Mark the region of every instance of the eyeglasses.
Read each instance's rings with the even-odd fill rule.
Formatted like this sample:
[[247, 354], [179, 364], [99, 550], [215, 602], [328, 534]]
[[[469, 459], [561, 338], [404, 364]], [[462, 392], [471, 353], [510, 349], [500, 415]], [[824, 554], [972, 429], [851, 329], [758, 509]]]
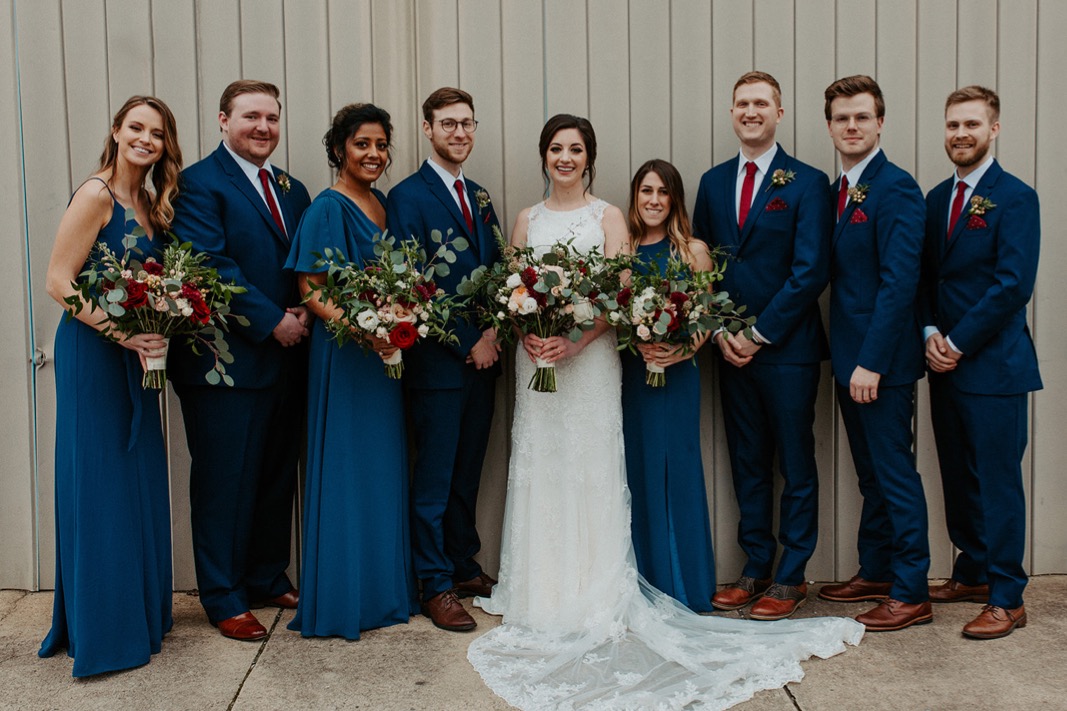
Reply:
[[478, 124], [478, 120], [468, 119], [460, 121], [450, 118], [446, 118], [434, 121], [440, 124], [443, 130], [447, 133], [454, 133], [458, 127], [462, 127], [466, 133], [472, 133], [476, 131]]

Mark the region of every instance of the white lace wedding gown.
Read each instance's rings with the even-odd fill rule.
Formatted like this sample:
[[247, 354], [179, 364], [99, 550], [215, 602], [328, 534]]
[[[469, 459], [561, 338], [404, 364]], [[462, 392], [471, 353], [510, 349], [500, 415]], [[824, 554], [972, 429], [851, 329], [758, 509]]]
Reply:
[[[539, 393], [526, 388], [535, 367], [521, 350], [516, 359], [517, 390], [499, 580], [490, 597], [474, 600], [485, 612], [504, 616], [503, 624], [471, 642], [467, 658], [497, 696], [524, 710], [585, 709], [725, 709], [764, 689], [779, 687], [804, 676], [799, 661], [814, 655], [827, 658], [860, 641], [864, 627], [851, 619], [833, 618], [756, 622], [697, 615], [650, 585], [637, 574], [630, 534], [630, 499], [626, 481], [622, 432], [621, 370], [613, 331], [591, 342], [578, 356], [557, 365], [557, 393]], [[576, 211], [554, 212], [541, 203], [530, 210], [528, 244], [542, 250], [570, 237], [579, 252], [604, 247], [601, 220], [607, 204], [598, 200]]]

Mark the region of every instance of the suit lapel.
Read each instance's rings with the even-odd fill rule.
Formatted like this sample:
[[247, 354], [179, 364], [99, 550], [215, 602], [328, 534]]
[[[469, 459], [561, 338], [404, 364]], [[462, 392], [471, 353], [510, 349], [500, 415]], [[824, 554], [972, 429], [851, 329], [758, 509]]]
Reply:
[[[288, 245], [288, 240], [277, 227], [265, 201], [256, 190], [246, 175], [230, 155], [226, 148], [221, 143], [215, 154], [220, 165], [238, 191], [247, 198], [258, 213], [273, 236], [284, 244]], [[291, 212], [285, 221], [291, 231], [296, 227], [291, 224]]]
[[[420, 169], [420, 174], [427, 184], [429, 191], [438, 199], [453, 218], [456, 230], [471, 238], [470, 232], [466, 227], [466, 222], [461, 212], [451, 189], [445, 185], [443, 181], [430, 165], [425, 161]], [[468, 201], [470, 200], [469, 183], [467, 187]]]
[[771, 183], [771, 177], [776, 170], [785, 166], [787, 159], [785, 152], [779, 144], [777, 152], [766, 174], [761, 182], [759, 189], [755, 195], [745, 222], [740, 233], [740, 246], [744, 243], [752, 232], [756, 223], [765, 209], [771, 193], [774, 189]]
[[293, 215], [288, 192], [282, 189], [277, 177], [284, 172], [272, 165], [272, 169], [276, 188], [275, 192], [278, 198], [279, 208], [282, 213], [288, 235], [285, 242], [289, 243], [298, 226]]
[[[875, 180], [880, 169], [887, 161], [884, 151], [880, 151], [863, 170], [857, 185], [867, 185], [870, 189], [865, 200], [871, 198], [870, 192], [876, 189], [872, 184]], [[841, 217], [835, 226], [833, 237], [833, 245], [840, 238], [850, 221], [855, 210], [859, 208], [860, 204], [850, 199]], [[840, 177], [835, 183], [832, 191], [833, 209], [836, 214], [837, 208], [837, 198], [840, 188]]]
[[[995, 186], [996, 182], [1003, 170], [995, 160], [986, 171], [972, 193], [972, 201], [975, 197], [984, 198], [989, 197]], [[960, 215], [949, 239], [943, 241], [942, 250], [942, 259], [946, 258], [963, 234], [969, 221], [969, 214], [970, 202], [964, 204]], [[948, 209], [947, 204], [942, 211], [944, 218], [945, 229], [947, 229], [947, 221]], [[951, 182], [947, 191], [951, 194]]]
[[740, 231], [737, 224], [737, 176], [739, 168], [739, 155], [729, 161], [729, 166], [725, 173], [726, 184], [722, 185], [721, 189], [717, 190], [716, 200], [718, 204], [714, 214], [723, 216], [728, 225], [722, 232], [722, 236], [728, 236], [732, 244], [740, 245]]

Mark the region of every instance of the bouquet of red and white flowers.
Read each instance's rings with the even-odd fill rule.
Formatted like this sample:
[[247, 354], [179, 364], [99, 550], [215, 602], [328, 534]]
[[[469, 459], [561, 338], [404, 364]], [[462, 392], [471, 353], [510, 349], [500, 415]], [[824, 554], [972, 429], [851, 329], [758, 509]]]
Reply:
[[[746, 306], [735, 306], [725, 291], [714, 291], [713, 285], [722, 278], [723, 265], [713, 260], [714, 268], [709, 271], [694, 271], [685, 261], [671, 256], [664, 271], [655, 263], [635, 262], [628, 286], [618, 292], [615, 299], [618, 308], [608, 314], [608, 322], [616, 326], [620, 349], [627, 348], [636, 353], [638, 343], [661, 343], [676, 346], [687, 352], [693, 347], [693, 339], [704, 334], [712, 334], [722, 328], [733, 334], [743, 329], [749, 335], [756, 318], [743, 316]], [[665, 373], [661, 366], [648, 363], [646, 367], [646, 383], [653, 387], [664, 387]]]
[[[470, 297], [481, 323], [494, 327], [502, 338], [509, 339], [517, 333], [534, 334], [540, 337], [564, 336], [578, 342], [584, 332], [594, 328], [595, 320], [606, 312], [619, 276], [596, 251], [586, 254], [577, 253], [568, 242], [558, 242], [540, 255], [530, 247], [521, 248], [504, 244], [498, 231], [502, 260], [488, 267], [480, 267], [460, 284], [459, 293]], [[538, 359], [536, 371], [527, 387], [539, 392], [556, 392], [555, 365]]]
[[[65, 299], [72, 314], [78, 314], [86, 303], [103, 311], [103, 335], [112, 340], [139, 334], [160, 334], [168, 341], [175, 336], [185, 336], [196, 352], [200, 345], [206, 348], [215, 356], [215, 364], [204, 378], [213, 385], [222, 382], [232, 386], [233, 380], [225, 371], [225, 364], [234, 362], [223, 334], [230, 318], [242, 325], [249, 325], [246, 318], [230, 313], [229, 303], [233, 295], [245, 292], [245, 288], [221, 281], [216, 270], [206, 265], [207, 255], [193, 251], [190, 243], [179, 243], [172, 233], [167, 233], [168, 244], [164, 247], [161, 262], [154, 257], [142, 258], [138, 248], [128, 247], [121, 258], [102, 242], [95, 243], [85, 269], [73, 285], [77, 293]], [[166, 355], [156, 358], [148, 358], [142, 383], [144, 388], [162, 389], [166, 383]]]
[[344, 316], [325, 323], [340, 346], [349, 340], [357, 340], [369, 351], [368, 335], [387, 340], [398, 349], [384, 362], [387, 376], [397, 380], [403, 373], [402, 354], [420, 339], [432, 336], [443, 342], [458, 342], [457, 338], [445, 329], [450, 317], [452, 301], [433, 281], [434, 276], [443, 277], [449, 274], [449, 264], [456, 260], [454, 252], [469, 248], [466, 238], [458, 236], [446, 243], [440, 231], [433, 229], [429, 238], [439, 246], [430, 261], [420, 243], [413, 239], [398, 241], [393, 235], [376, 236], [374, 248], [377, 259], [362, 266], [349, 262], [339, 250], [327, 248], [316, 266], [326, 266], [325, 283], [320, 286], [309, 281], [311, 289], [306, 299], [316, 298], [340, 308]]

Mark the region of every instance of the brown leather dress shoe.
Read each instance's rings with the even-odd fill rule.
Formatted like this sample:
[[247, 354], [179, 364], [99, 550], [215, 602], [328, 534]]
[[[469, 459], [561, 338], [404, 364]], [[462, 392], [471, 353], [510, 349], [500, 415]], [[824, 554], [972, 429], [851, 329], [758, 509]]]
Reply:
[[251, 612], [247, 611], [238, 615], [213, 623], [225, 637], [242, 641], [253, 641], [261, 639], [267, 636], [267, 630], [256, 618]]
[[299, 592], [294, 588], [285, 593], [270, 599], [255, 601], [250, 603], [251, 609], [258, 609], [264, 607], [275, 607], [285, 609], [297, 609], [299, 600]]
[[754, 604], [749, 615], [751, 619], [769, 621], [783, 619], [790, 616], [805, 602], [807, 595], [807, 583], [802, 583], [796, 586], [791, 586], [776, 583], [769, 587], [761, 599]]
[[962, 631], [965, 636], [977, 639], [994, 639], [1007, 636], [1016, 628], [1024, 628], [1027, 623], [1027, 616], [1024, 605], [1013, 610], [991, 605], [986, 605], [978, 616], [972, 621], [963, 627]]
[[872, 632], [900, 630], [913, 625], [928, 623], [932, 621], [932, 608], [929, 601], [916, 604], [905, 603], [888, 597], [877, 606], [865, 613], [858, 615], [855, 619], [866, 626], [866, 630]]
[[485, 597], [490, 597], [492, 593], [492, 588], [498, 581], [494, 579], [483, 572], [476, 577], [470, 580], [456, 584], [454, 590], [458, 598], [462, 599], [476, 596]]
[[825, 585], [819, 590], [818, 597], [825, 600], [840, 602], [851, 602], [873, 600], [881, 600], [889, 597], [892, 583], [869, 581], [857, 575], [844, 583]]
[[953, 579], [949, 579], [945, 583], [929, 587], [929, 594], [931, 602], [942, 603], [969, 601], [987, 603], [989, 596], [989, 588], [988, 584], [972, 586], [961, 583]]
[[720, 610], [730, 611], [740, 609], [763, 595], [773, 582], [771, 578], [757, 579], [742, 575], [736, 582], [721, 589], [714, 594], [711, 601], [713, 606]]
[[431, 619], [434, 625], [441, 629], [449, 631], [470, 631], [476, 627], [476, 622], [463, 607], [456, 594], [452, 590], [448, 590], [430, 599], [422, 604], [422, 613]]

